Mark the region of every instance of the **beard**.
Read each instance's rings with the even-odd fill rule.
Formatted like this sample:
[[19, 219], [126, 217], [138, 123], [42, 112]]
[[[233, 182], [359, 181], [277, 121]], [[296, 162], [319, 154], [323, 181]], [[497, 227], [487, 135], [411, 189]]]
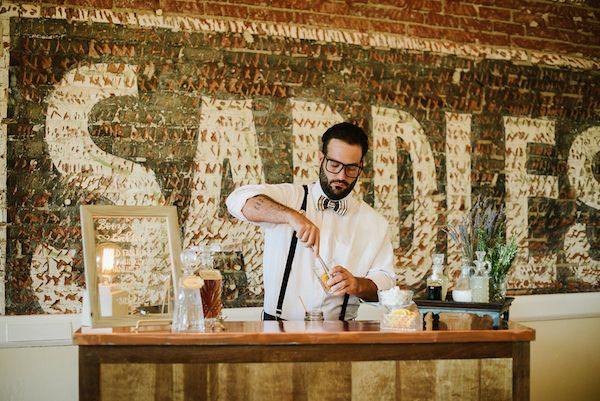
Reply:
[[[323, 191], [327, 197], [333, 200], [339, 200], [344, 198], [351, 193], [358, 179], [358, 177], [353, 180], [352, 182], [348, 182], [344, 180], [335, 180], [329, 181], [325, 173], [323, 163], [320, 168], [319, 175], [319, 179], [321, 187]], [[348, 186], [344, 189], [337, 190], [332, 184], [337, 183], [343, 183]]]

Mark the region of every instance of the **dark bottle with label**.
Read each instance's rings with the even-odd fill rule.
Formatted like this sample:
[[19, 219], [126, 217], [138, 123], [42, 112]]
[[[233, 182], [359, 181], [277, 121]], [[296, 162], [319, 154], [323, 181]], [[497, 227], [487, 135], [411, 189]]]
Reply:
[[441, 284], [432, 284], [427, 286], [427, 300], [437, 300], [441, 301], [442, 299], [442, 288]]
[[444, 301], [446, 300], [446, 296], [448, 284], [448, 278], [444, 275], [443, 268], [444, 254], [434, 254], [433, 259], [432, 274], [428, 277], [427, 282], [427, 300], [435, 300]]

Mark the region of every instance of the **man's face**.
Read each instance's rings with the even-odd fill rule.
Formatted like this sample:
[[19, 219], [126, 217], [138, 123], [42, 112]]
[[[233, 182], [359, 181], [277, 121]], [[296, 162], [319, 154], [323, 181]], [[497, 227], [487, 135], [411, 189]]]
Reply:
[[[362, 149], [360, 145], [350, 145], [338, 139], [331, 139], [328, 145], [326, 155], [319, 151], [320, 170], [319, 175], [320, 183], [324, 193], [331, 199], [338, 200], [347, 196], [352, 190], [357, 182], [358, 176], [354, 177], [347, 176], [348, 169], [340, 166], [341, 163], [347, 166], [362, 166]], [[330, 172], [326, 166], [328, 162], [328, 166], [341, 167], [340, 172], [334, 173]]]

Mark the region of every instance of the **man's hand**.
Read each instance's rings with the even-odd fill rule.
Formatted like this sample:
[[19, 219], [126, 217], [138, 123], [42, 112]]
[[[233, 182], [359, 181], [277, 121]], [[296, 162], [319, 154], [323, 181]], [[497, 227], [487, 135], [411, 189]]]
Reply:
[[335, 266], [331, 271], [332, 277], [326, 282], [334, 296], [338, 296], [346, 294], [353, 295], [368, 301], [375, 301], [378, 299], [377, 292], [377, 287], [373, 281], [367, 278], [353, 276], [353, 274], [342, 266]]
[[320, 233], [319, 228], [302, 213], [290, 210], [288, 223], [296, 232], [297, 238], [302, 242], [305, 247], [312, 248], [314, 254], [319, 255]]
[[319, 254], [319, 249], [320, 239], [319, 228], [302, 213], [281, 204], [269, 197], [261, 194], [248, 199], [242, 209], [242, 213], [249, 221], [258, 222], [266, 222], [278, 224], [289, 224], [296, 232], [297, 238], [307, 247], [312, 249], [315, 256]]

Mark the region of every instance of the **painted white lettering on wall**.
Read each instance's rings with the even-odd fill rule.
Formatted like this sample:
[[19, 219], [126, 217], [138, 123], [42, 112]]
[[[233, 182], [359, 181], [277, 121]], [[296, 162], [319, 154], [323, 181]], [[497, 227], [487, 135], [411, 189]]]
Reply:
[[594, 178], [592, 168], [594, 156], [600, 151], [600, 127], [596, 126], [588, 129], [577, 136], [573, 142], [570, 149], [568, 161], [568, 175], [570, 184], [577, 191], [577, 198], [589, 206], [595, 209], [600, 209], [600, 182]]
[[558, 178], [553, 176], [545, 176], [528, 174], [526, 168], [528, 143], [537, 143], [555, 145], [555, 121], [520, 117], [504, 117], [506, 155], [505, 156], [506, 184], [506, 233], [508, 238], [515, 235], [519, 248], [512, 279], [527, 288], [527, 283], [535, 282], [536, 286], [551, 285], [556, 276], [556, 255], [529, 257], [528, 237], [528, 201], [530, 197], [543, 197], [555, 199], [558, 197]]
[[[69, 71], [47, 98], [46, 140], [53, 163], [69, 185], [100, 194], [114, 204], [161, 204], [164, 200], [154, 173], [147, 168], [105, 152], [95, 145], [88, 132], [88, 117], [94, 105], [110, 96], [137, 96], [135, 66], [98, 64]], [[249, 282], [249, 290], [255, 294], [261, 294], [261, 273], [262, 235], [257, 227], [236, 221], [227, 215], [220, 217], [223, 177], [231, 174], [234, 186], [264, 182], [263, 165], [259, 153], [251, 100], [225, 100], [203, 97], [189, 212], [185, 219], [185, 245], [195, 245], [207, 240], [218, 240], [227, 245], [235, 245], [243, 250]], [[431, 147], [420, 123], [408, 113], [395, 109], [372, 106], [373, 172], [375, 208], [386, 216], [395, 248], [399, 247], [400, 227], [413, 228], [412, 248], [397, 257], [400, 281], [408, 286], [417, 284], [428, 271], [437, 233], [438, 200], [444, 198], [437, 193], [435, 162]], [[507, 236], [516, 236], [520, 246], [518, 265], [512, 282], [518, 287], [527, 287], [527, 280], [538, 285], [556, 280], [554, 256], [530, 258], [528, 250], [528, 197], [558, 198], [557, 177], [526, 174], [527, 143], [554, 144], [554, 121], [505, 116]], [[448, 222], [459, 221], [471, 205], [471, 114], [446, 113], [446, 202]], [[327, 127], [344, 119], [341, 115], [322, 103], [291, 99], [293, 178], [297, 184], [317, 180], [319, 139]], [[76, 284], [64, 284], [60, 292], [46, 284], [58, 269], [72, 269], [73, 255], [64, 252], [56, 264], [49, 263], [56, 251], [49, 243], [36, 247], [31, 270], [34, 288], [44, 310], [51, 313], [72, 310], [77, 302], [66, 302], [65, 296], [81, 292]], [[579, 198], [590, 207], [598, 208], [600, 188], [592, 173], [592, 159], [599, 150], [600, 127], [592, 127], [574, 140], [569, 157], [569, 178]], [[565, 237], [565, 249], [568, 260], [581, 266], [579, 274], [582, 280], [590, 282], [597, 277], [598, 263], [591, 261], [584, 226], [574, 225]], [[413, 175], [413, 204], [400, 205], [398, 192], [397, 146], [404, 146], [411, 158]], [[450, 264], [458, 263], [459, 250], [449, 242]], [[408, 220], [400, 221], [399, 208], [413, 210]], [[232, 171], [222, 171], [227, 164]]]
[[199, 244], [206, 240], [217, 240], [226, 245], [235, 245], [243, 250], [249, 282], [249, 290], [257, 294], [261, 293], [260, 271], [262, 248], [262, 237], [259, 228], [230, 218], [228, 214], [221, 218], [217, 216], [221, 205], [221, 191], [224, 160], [228, 159], [234, 186], [264, 182], [262, 163], [259, 153], [251, 100], [220, 100], [208, 97], [202, 97], [201, 116], [197, 146], [194, 161], [194, 172], [189, 213], [185, 222], [184, 246]]
[[[446, 142], [445, 146], [446, 166], [446, 194], [447, 220], [448, 224], [457, 224], [463, 220], [471, 207], [471, 114], [445, 113], [446, 129]], [[451, 268], [456, 269], [460, 267], [461, 252], [460, 246], [453, 241], [448, 241], [448, 263]]]
[[[89, 116], [92, 109], [97, 103], [111, 96], [138, 96], [135, 66], [123, 64], [108, 64], [102, 63], [77, 68], [69, 71], [49, 94], [47, 100], [46, 133], [45, 137], [53, 164], [67, 185], [97, 194], [117, 205], [150, 205], [164, 202], [159, 185], [153, 172], [149, 169], [125, 159], [120, 158], [102, 150], [93, 142], [88, 130]], [[70, 253], [57, 260], [53, 255], [56, 253], [52, 245], [45, 244], [35, 247], [30, 272], [33, 282], [33, 289], [43, 310], [48, 313], [58, 313], [73, 311], [70, 299], [74, 298], [78, 301], [82, 290], [75, 280], [65, 283], [72, 273], [73, 259]], [[128, 278], [133, 282], [146, 281], [147, 271], [142, 269]], [[55, 291], [57, 287], [46, 284], [52, 279], [61, 280], [60, 292]], [[45, 260], [51, 261], [55, 259], [61, 263], [56, 264], [63, 270], [50, 269], [54, 262], [41, 262]], [[145, 233], [144, 227], [139, 227], [141, 233]]]
[[[427, 272], [435, 246], [435, 228], [438, 210], [434, 197], [436, 189], [435, 163], [429, 142], [419, 122], [408, 113], [394, 109], [374, 106], [371, 108], [373, 125], [373, 148], [375, 207], [388, 219], [390, 234], [395, 248], [399, 247], [399, 225], [414, 225], [412, 245], [409, 251], [399, 257], [398, 266], [402, 266], [398, 273], [402, 282], [408, 285], [415, 285]], [[409, 152], [413, 169], [413, 215], [412, 222], [399, 222], [399, 210], [396, 143], [399, 138], [403, 141]], [[411, 207], [403, 204], [404, 208]]]
[[[575, 138], [570, 149], [568, 161], [568, 173], [569, 181], [576, 193], [577, 199], [594, 209], [600, 209], [600, 183], [595, 178], [592, 171], [593, 159], [600, 151], [600, 127], [595, 126], [587, 129]], [[600, 271], [600, 262], [592, 259], [590, 253], [591, 247], [586, 234], [587, 226], [581, 223], [575, 223], [569, 230], [565, 236], [565, 242], [564, 246], [566, 259], [575, 271], [577, 278], [592, 285], [597, 285]]]
[[106, 64], [102, 63], [77, 68], [66, 73], [62, 80], [47, 97], [48, 106], [46, 121], [46, 140], [53, 163], [62, 176], [70, 185], [92, 192], [97, 192], [115, 204], [128, 205], [146, 205], [159, 204], [162, 200], [161, 189], [152, 170], [133, 162], [113, 155], [100, 149], [93, 141], [88, 132], [89, 115], [95, 104], [111, 96], [137, 96], [137, 78], [134, 66], [122, 64]]

